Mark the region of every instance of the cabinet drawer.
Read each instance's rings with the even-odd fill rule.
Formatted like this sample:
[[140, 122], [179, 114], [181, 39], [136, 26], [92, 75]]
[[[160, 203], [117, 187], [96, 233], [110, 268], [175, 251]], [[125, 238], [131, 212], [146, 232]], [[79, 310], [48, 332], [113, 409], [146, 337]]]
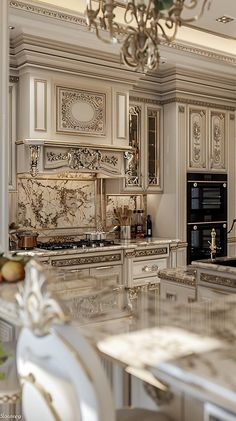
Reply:
[[168, 265], [166, 259], [152, 259], [150, 260], [134, 261], [133, 264], [133, 278], [141, 278], [153, 276], [157, 275], [157, 273], [160, 268], [164, 268]]
[[149, 276], [140, 278], [134, 278], [133, 281], [133, 286], [141, 286], [147, 284], [160, 284], [160, 281], [157, 275], [153, 276]]
[[90, 271], [90, 275], [95, 277], [101, 280], [99, 281], [103, 284], [100, 286], [107, 286], [121, 284], [122, 280], [121, 276], [122, 276], [121, 266], [117, 265], [118, 266], [112, 266], [106, 265], [108, 266], [102, 266], [95, 268], [91, 268]]

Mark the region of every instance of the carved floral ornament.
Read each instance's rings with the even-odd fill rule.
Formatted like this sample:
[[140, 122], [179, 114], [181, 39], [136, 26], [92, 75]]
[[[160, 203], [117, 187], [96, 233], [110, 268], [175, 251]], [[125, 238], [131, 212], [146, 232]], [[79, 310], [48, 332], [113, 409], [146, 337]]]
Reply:
[[30, 328], [37, 336], [43, 336], [47, 334], [50, 328], [53, 323], [64, 323], [68, 320], [59, 304], [51, 296], [47, 291], [45, 287], [46, 276], [45, 271], [36, 261], [30, 260], [26, 266], [26, 273], [24, 285], [19, 287], [19, 291], [16, 295], [16, 300], [19, 307], [19, 317], [23, 326]]
[[66, 132], [77, 134], [100, 135], [98, 136], [105, 135], [106, 96], [104, 93], [92, 92], [82, 90], [74, 88], [68, 88], [57, 86], [57, 132], [61, 133]]

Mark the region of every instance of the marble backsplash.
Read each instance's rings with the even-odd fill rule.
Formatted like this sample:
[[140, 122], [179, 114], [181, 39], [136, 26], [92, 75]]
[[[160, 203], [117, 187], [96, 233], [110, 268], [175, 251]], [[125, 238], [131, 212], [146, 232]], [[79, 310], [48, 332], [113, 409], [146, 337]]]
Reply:
[[75, 228], [80, 229], [95, 227], [96, 223], [97, 208], [96, 203], [96, 182], [92, 180], [64, 179], [50, 178], [45, 179], [35, 178], [18, 178], [18, 225], [25, 228], [32, 228], [38, 230]]
[[11, 216], [10, 221], [15, 223], [20, 228], [36, 230], [41, 237], [70, 236], [77, 237], [83, 235], [87, 231], [91, 231], [103, 229], [108, 230], [119, 223], [114, 215], [114, 208], [127, 206], [131, 209], [139, 208], [146, 209], [146, 197], [140, 194], [134, 195], [125, 194], [105, 195], [103, 183], [92, 176], [78, 174], [73, 176], [64, 178], [57, 175], [46, 177], [39, 177], [33, 178], [27, 175], [22, 175], [18, 177], [17, 188], [16, 213], [16, 218], [14, 217], [15, 211]]

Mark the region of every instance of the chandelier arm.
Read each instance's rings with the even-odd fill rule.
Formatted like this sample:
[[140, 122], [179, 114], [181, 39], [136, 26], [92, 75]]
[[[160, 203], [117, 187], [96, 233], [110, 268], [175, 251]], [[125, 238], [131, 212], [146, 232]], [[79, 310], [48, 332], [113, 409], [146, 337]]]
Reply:
[[169, 36], [166, 32], [162, 25], [158, 22], [157, 25], [160, 29], [162, 33], [162, 34], [166, 41], [171, 42], [175, 39], [177, 33], [178, 27], [178, 25], [174, 22], [172, 22], [172, 27], [169, 27], [167, 24], [167, 22], [165, 22], [165, 26], [166, 25], [168, 29], [172, 29], [173, 25], [174, 27], [174, 32], [173, 34]]
[[[127, 25], [129, 25], [135, 18], [137, 25], [138, 23], [138, 19], [136, 9], [136, 7], [134, 3], [134, 0], [132, 0], [132, 2], [129, 1], [126, 7], [126, 8], [124, 16], [124, 20]], [[131, 17], [129, 20], [127, 17], [127, 16], [129, 12]]]

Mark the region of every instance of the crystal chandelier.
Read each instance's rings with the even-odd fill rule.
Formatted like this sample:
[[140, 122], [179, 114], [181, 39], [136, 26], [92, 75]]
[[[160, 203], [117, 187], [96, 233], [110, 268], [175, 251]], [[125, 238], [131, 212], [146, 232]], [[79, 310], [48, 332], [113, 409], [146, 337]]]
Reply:
[[[122, 0], [118, 1], [114, 0], [87, 0], [86, 14], [87, 22], [89, 29], [94, 29], [98, 38], [107, 43], [121, 43], [121, 57], [126, 65], [136, 70], [151, 70], [158, 69], [160, 57], [158, 50], [161, 40], [165, 40], [171, 42], [175, 39], [178, 28], [183, 23], [189, 23], [198, 19], [203, 13], [207, 5], [209, 7], [212, 0]], [[198, 15], [191, 17], [182, 18], [181, 15], [184, 10], [189, 11], [196, 7], [198, 7]], [[114, 11], [117, 10], [117, 19]]]

